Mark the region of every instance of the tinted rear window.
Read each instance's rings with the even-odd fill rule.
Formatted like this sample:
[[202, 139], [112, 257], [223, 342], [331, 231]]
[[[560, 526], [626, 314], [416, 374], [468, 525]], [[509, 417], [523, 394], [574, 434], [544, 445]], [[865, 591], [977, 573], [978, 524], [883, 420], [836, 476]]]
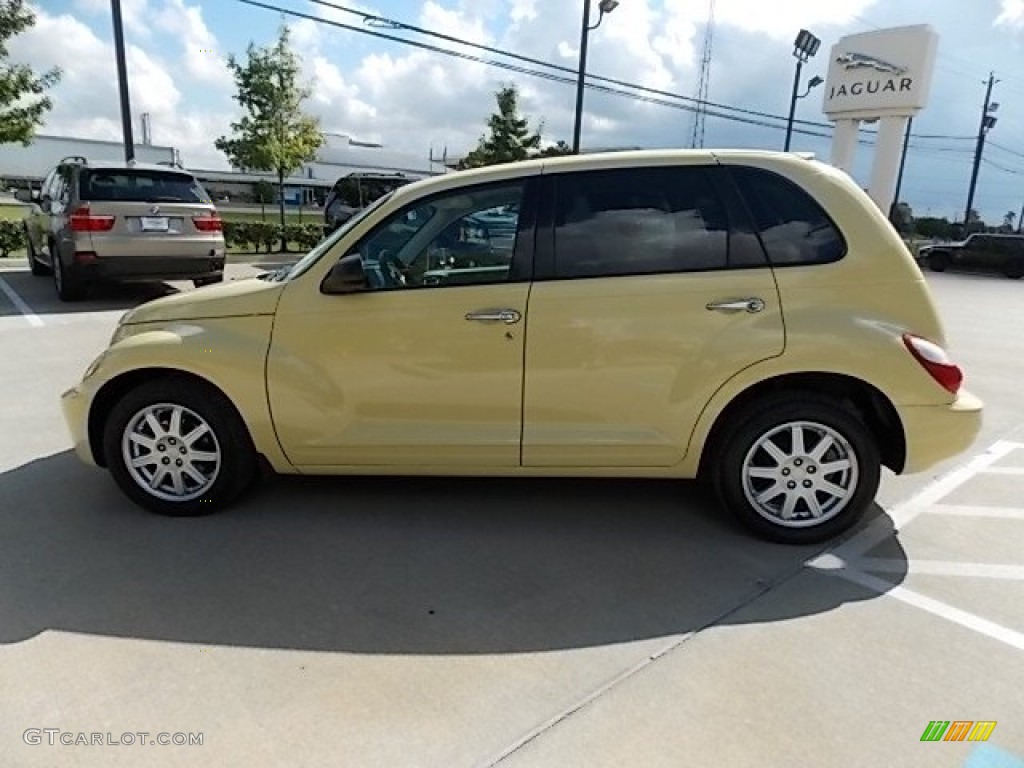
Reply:
[[114, 169], [85, 171], [81, 180], [81, 199], [88, 201], [105, 201], [207, 203], [209, 198], [202, 186], [193, 177], [179, 173], [144, 170], [129, 170]]
[[772, 172], [748, 167], [736, 167], [730, 169], [750, 209], [770, 261], [776, 265], [818, 264], [840, 260], [846, 254], [846, 244], [841, 234], [821, 206], [796, 184]]

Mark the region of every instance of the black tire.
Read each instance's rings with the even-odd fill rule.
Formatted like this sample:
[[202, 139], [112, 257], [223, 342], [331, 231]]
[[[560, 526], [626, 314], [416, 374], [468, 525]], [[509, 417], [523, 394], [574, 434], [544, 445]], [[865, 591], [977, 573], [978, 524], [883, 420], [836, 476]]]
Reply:
[[55, 245], [51, 243], [52, 270], [56, 292], [60, 300], [66, 302], [78, 301], [85, 296], [88, 286], [84, 281], [67, 273]]
[[[859, 417], [834, 399], [811, 392], [789, 392], [766, 396], [734, 416], [711, 448], [713, 452], [707, 463], [710, 479], [719, 502], [747, 528], [762, 538], [786, 544], [810, 544], [828, 540], [847, 530], [859, 520], [874, 500], [879, 487], [881, 464], [879, 450], [872, 434]], [[783, 454], [790, 453], [785, 462], [770, 458], [764, 449], [755, 449], [779, 429], [771, 443]], [[780, 515], [786, 510], [779, 497], [798, 497], [791, 511], [801, 517], [785, 523]], [[821, 521], [813, 522], [805, 483], [812, 483], [813, 497], [822, 512]], [[830, 487], [844, 488], [850, 492], [844, 501], [832, 502], [838, 497], [815, 487], [827, 481]], [[805, 443], [805, 452], [793, 452], [792, 430], [797, 424]], [[756, 496], [783, 482], [787, 483], [784, 490], [757, 503]], [[816, 457], [814, 450], [824, 435], [833, 440], [822, 457]], [[826, 474], [821, 468], [848, 460], [850, 466], [845, 472], [834, 469]], [[748, 467], [767, 475], [778, 471], [778, 478], [754, 477], [747, 473]]]
[[1010, 279], [1021, 279], [1024, 275], [1024, 259], [1011, 259], [1004, 264], [1003, 269], [1003, 274]]
[[950, 259], [947, 253], [941, 251], [930, 253], [928, 257], [928, 265], [931, 270], [935, 272], [944, 272], [948, 267], [950, 263]]
[[27, 258], [30, 271], [33, 276], [44, 276], [50, 274], [50, 269], [39, 261], [26, 228], [25, 233]]
[[[177, 517], [203, 516], [220, 511], [237, 499], [256, 477], [258, 467], [256, 453], [248, 431], [230, 401], [218, 389], [190, 379], [174, 376], [145, 383], [124, 396], [113, 409], [104, 427], [104, 454], [113, 477], [124, 493], [142, 507], [161, 515]], [[160, 459], [137, 469], [140, 480], [136, 479], [127, 465], [121, 443], [127, 430], [133, 430], [136, 422], [150, 407], [156, 407], [154, 417], [167, 432], [139, 457], [151, 456]], [[182, 493], [166, 485], [174, 479], [165, 472], [156, 475], [162, 463], [174, 472], [174, 463], [186, 462], [207, 484], [182, 476], [186, 470], [178, 470]], [[184, 408], [179, 424], [180, 434], [174, 436], [169, 411], [163, 406]], [[189, 443], [180, 440], [199, 424], [199, 418], [210, 431]], [[155, 491], [144, 489], [141, 484], [146, 478], [146, 469], [154, 467], [149, 479], [158, 481]], [[194, 455], [219, 455], [219, 462], [186, 458], [190, 450]], [[144, 438], [156, 434], [150, 427], [140, 427], [136, 434]]]
[[213, 276], [194, 279], [193, 283], [196, 288], [223, 282], [224, 278], [223, 274]]

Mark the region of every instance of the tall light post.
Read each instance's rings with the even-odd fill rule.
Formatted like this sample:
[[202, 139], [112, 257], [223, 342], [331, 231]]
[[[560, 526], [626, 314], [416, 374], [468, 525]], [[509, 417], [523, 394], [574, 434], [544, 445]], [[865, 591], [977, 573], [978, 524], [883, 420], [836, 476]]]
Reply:
[[[793, 54], [797, 61], [790, 106], [784, 150], [788, 152], [790, 149], [796, 105], [799, 97], [798, 93], [803, 64], [816, 54], [820, 46], [821, 40], [805, 29], [801, 29], [794, 43]], [[818, 84], [822, 83], [819, 78]]]
[[985, 141], [988, 131], [995, 127], [997, 119], [994, 115], [1000, 104], [991, 102], [992, 89], [997, 81], [992, 72], [987, 82], [987, 90], [980, 123], [972, 172], [964, 221], [965, 229], [965, 234], [969, 234], [971, 222], [971, 213], [973, 206], [977, 182]]
[[590, 12], [591, 0], [584, 0], [584, 4], [581, 35], [579, 65], [572, 150], [574, 154], [579, 154], [582, 123], [582, 112], [589, 32], [598, 29], [605, 15], [615, 10], [619, 4], [619, 0], [600, 0], [598, 6], [600, 14], [596, 24], [590, 27]]
[[135, 153], [129, 97], [129, 89], [126, 68], [126, 60], [121, 7], [120, 0], [111, 0], [111, 4], [116, 64], [118, 78], [124, 147], [125, 159], [130, 162], [134, 159]]

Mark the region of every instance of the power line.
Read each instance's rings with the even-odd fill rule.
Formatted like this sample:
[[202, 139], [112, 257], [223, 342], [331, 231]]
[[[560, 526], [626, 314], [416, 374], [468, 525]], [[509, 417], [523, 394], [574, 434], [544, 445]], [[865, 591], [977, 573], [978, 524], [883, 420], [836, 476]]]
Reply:
[[[256, 0], [237, 0], [244, 4], [284, 14], [402, 44], [430, 52], [495, 67], [561, 84], [576, 85], [575, 71], [562, 66], [413, 26], [321, 0], [310, 0], [317, 4], [355, 15], [374, 22], [378, 28], [406, 29], [448, 41], [565, 72], [573, 77], [562, 76], [445, 48], [316, 16]], [[692, 113], [704, 107], [707, 115], [734, 122], [777, 130], [785, 130], [785, 124], [775, 124], [759, 118], [783, 121], [781, 116], [707, 101], [697, 104], [695, 99], [677, 94], [610, 78], [588, 75], [588, 80], [594, 80], [621, 87], [612, 87], [595, 82], [587, 82], [586, 87], [598, 92], [624, 97], [636, 101]], [[794, 128], [795, 132], [816, 138], [831, 139], [831, 124], [800, 120], [795, 123], [822, 129], [829, 133], [805, 128]], [[913, 138], [923, 140], [961, 140], [972, 141], [972, 137], [941, 134], [912, 134]], [[924, 152], [951, 152], [962, 151], [955, 148], [933, 148], [912, 144], [910, 148], [917, 154]], [[876, 132], [866, 130], [859, 140], [860, 145], [873, 146]], [[624, 91], [622, 87], [633, 89], [643, 93]]]
[[[326, 0], [308, 0], [313, 4], [352, 15], [379, 28], [409, 31], [489, 53], [562, 72], [572, 76], [572, 84], [576, 82], [577, 70], [532, 57], [460, 38]], [[735, 113], [785, 122], [786, 116], [709, 101], [704, 98], [695, 98], [630, 82], [588, 73], [587, 80], [601, 82], [642, 92], [650, 95], [674, 99], [696, 105], [688, 110], [692, 112], [703, 111], [708, 107]], [[448, 55], [454, 55], [494, 66], [507, 68], [504, 64], [420, 43], [403, 38], [372, 32], [368, 29], [293, 11], [289, 11], [250, 0], [238, 0], [241, 2], [298, 16], [359, 33], [367, 34]], [[834, 129], [829, 123], [796, 119], [794, 123], [829, 131]], [[912, 138], [974, 140], [972, 136], [956, 136], [913, 134]], [[866, 136], [875, 136], [877, 131], [861, 128]], [[706, 112], [711, 115], [725, 119], [732, 119], [725, 115]], [[806, 135], [818, 135], [805, 131], [797, 131]], [[544, 77], [537, 72], [522, 72], [539, 76]], [[589, 81], [586, 87], [595, 88]]]

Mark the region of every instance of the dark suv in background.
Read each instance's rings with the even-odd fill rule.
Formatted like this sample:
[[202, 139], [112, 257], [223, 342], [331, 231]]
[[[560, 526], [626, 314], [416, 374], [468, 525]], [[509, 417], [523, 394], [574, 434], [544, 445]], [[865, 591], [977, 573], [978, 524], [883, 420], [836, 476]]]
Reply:
[[390, 174], [368, 173], [354, 173], [337, 180], [327, 197], [324, 208], [324, 231], [327, 236], [350, 219], [355, 213], [398, 188], [418, 179], [400, 173]]
[[128, 162], [92, 162], [78, 156], [65, 158], [47, 176], [39, 192], [19, 191], [17, 199], [34, 204], [25, 219], [28, 259], [32, 275], [53, 274], [56, 291], [64, 302], [81, 298], [90, 284], [98, 280], [138, 281], [192, 280], [197, 287], [223, 280], [225, 246], [222, 221], [207, 192], [192, 174], [177, 166]]
[[975, 270], [997, 271], [1012, 279], [1019, 279], [1024, 276], [1024, 234], [971, 234], [964, 242], [942, 243], [920, 247], [919, 252], [919, 259], [927, 264], [932, 271], [941, 272], [949, 268], [963, 268]]

